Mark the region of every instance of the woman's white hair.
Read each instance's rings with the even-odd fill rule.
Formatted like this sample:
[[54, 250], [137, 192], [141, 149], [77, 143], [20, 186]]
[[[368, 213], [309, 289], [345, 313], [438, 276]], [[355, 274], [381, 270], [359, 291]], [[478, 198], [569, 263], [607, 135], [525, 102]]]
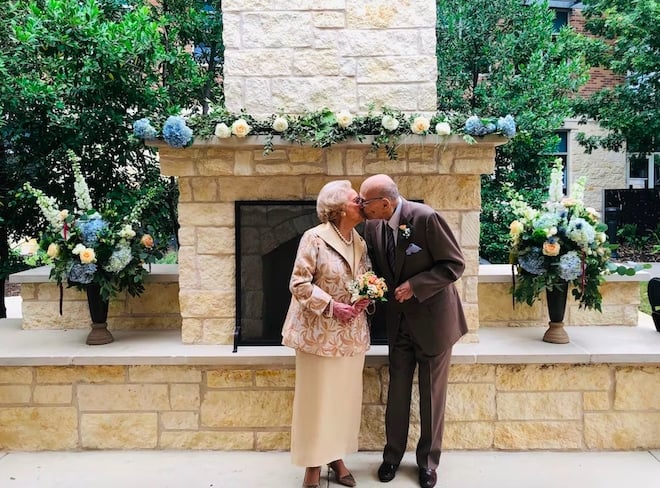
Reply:
[[350, 180], [337, 180], [330, 182], [323, 186], [318, 195], [316, 208], [318, 218], [322, 223], [333, 222], [337, 222], [346, 206], [349, 194], [352, 190], [352, 186]]

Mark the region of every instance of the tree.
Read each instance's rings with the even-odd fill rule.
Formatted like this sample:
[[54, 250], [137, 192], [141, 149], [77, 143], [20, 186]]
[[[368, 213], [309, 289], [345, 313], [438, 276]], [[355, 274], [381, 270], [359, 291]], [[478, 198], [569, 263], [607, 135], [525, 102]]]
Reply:
[[608, 135], [587, 137], [583, 134], [579, 134], [579, 140], [589, 152], [598, 147], [618, 151], [625, 143], [636, 152], [651, 153], [657, 145], [660, 128], [660, 4], [657, 0], [638, 0], [633, 2], [620, 0], [585, 0], [583, 14], [586, 20], [585, 29], [599, 38], [593, 40], [589, 51], [591, 63], [605, 68], [622, 77], [623, 82], [616, 86], [603, 88], [588, 98], [576, 100], [575, 111], [585, 119], [590, 118], [595, 120], [604, 128], [609, 130]]
[[[43, 224], [34, 203], [19, 199], [22, 185], [27, 181], [63, 202], [72, 202], [75, 196], [66, 189], [72, 188], [73, 175], [66, 156], [66, 150], [72, 150], [82, 158], [81, 164], [91, 186], [93, 199], [126, 188], [143, 191], [145, 186], [159, 185], [166, 201], [175, 202], [175, 198], [165, 198], [171, 188], [159, 183], [160, 175], [154, 154], [130, 135], [133, 121], [143, 115], [162, 112], [170, 105], [167, 93], [159, 83], [158, 67], [167, 55], [173, 60], [182, 50], [167, 53], [160, 42], [160, 25], [154, 21], [148, 7], [125, 8], [125, 2], [93, 0], [18, 0], [0, 3], [0, 31], [4, 44], [0, 59], [0, 175], [0, 284], [4, 288], [5, 277], [21, 264], [10, 258], [8, 242], [15, 242], [24, 235], [34, 235]], [[3, 298], [0, 308], [0, 318], [6, 314]]]
[[541, 155], [556, 146], [555, 131], [571, 113], [571, 97], [586, 80], [586, 65], [580, 51], [581, 39], [567, 28], [553, 36], [553, 15], [545, 2], [526, 3], [515, 0], [443, 0], [437, 2], [438, 105], [440, 110], [485, 116], [512, 114], [517, 122], [518, 134], [511, 142], [497, 149], [495, 174], [482, 176], [481, 255], [492, 262], [508, 262], [508, 227], [513, 218], [507, 203], [518, 193], [534, 206], [544, 199], [551, 158]]

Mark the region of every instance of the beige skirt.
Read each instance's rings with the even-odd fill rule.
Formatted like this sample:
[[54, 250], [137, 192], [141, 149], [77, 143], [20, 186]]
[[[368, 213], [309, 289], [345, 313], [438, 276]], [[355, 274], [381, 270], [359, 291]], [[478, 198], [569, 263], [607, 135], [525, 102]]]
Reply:
[[348, 357], [325, 357], [296, 351], [296, 365], [295, 388], [291, 434], [291, 454], [293, 464], [302, 467], [310, 467], [323, 465], [357, 451], [361, 415], [362, 397], [362, 376], [365, 358], [364, 353]]

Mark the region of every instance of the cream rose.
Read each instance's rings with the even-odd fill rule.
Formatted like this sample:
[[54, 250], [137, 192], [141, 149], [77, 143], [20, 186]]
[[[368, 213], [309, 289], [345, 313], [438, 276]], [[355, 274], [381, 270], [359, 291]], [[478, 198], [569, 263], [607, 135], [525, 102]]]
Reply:
[[440, 122], [436, 124], [435, 129], [437, 135], [442, 135], [440, 136], [449, 135], [451, 132], [451, 128], [448, 122]]
[[287, 130], [288, 126], [288, 121], [283, 117], [276, 117], [273, 122], [272, 125], [273, 130], [277, 132], [283, 132]]
[[20, 251], [22, 255], [32, 255], [36, 253], [38, 249], [39, 246], [37, 241], [35, 238], [31, 238], [26, 242], [22, 243], [20, 247]]
[[346, 128], [350, 126], [352, 124], [354, 117], [349, 111], [340, 111], [340, 112], [336, 114], [337, 124], [342, 128]]
[[81, 251], [79, 256], [81, 261], [81, 263], [86, 264], [94, 263], [96, 260], [95, 251], [91, 248], [86, 248]]
[[516, 220], [514, 220], [510, 225], [510, 235], [515, 237], [516, 236], [520, 235], [524, 228], [524, 226], [520, 221]]
[[231, 132], [238, 137], [244, 137], [248, 135], [251, 129], [251, 128], [245, 120], [241, 118], [237, 120], [233, 123], [231, 128]]
[[429, 127], [430, 127], [430, 123], [429, 119], [423, 116], [417, 116], [413, 121], [410, 127], [411, 131], [415, 134], [423, 134], [428, 131]]
[[51, 243], [48, 247], [47, 252], [47, 254], [50, 258], [54, 258], [53, 259], [58, 257], [60, 253], [60, 249], [59, 245], [55, 243]]
[[384, 115], [381, 120], [381, 124], [385, 129], [389, 131], [393, 131], [397, 129], [399, 125], [399, 120], [394, 117], [390, 115]]
[[230, 128], [224, 123], [218, 123], [215, 128], [215, 136], [221, 138], [228, 138], [230, 137], [232, 132]]
[[61, 221], [65, 221], [69, 214], [69, 211], [66, 209], [62, 210], [61, 210], [58, 215], [58, 219]]

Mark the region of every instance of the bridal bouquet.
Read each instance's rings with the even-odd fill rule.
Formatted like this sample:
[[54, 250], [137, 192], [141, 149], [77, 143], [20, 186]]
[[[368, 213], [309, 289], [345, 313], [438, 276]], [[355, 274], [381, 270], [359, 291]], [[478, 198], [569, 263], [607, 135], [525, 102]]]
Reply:
[[140, 224], [140, 216], [153, 197], [150, 193], [133, 208], [129, 214], [122, 217], [108, 203], [100, 211], [93, 207], [88, 186], [81, 172], [79, 158], [70, 150], [68, 154], [71, 161], [74, 175], [74, 188], [77, 208], [70, 210], [59, 206], [53, 197], [48, 196], [28, 183], [24, 185], [26, 192], [35, 198], [48, 225], [38, 240], [38, 246], [24, 258], [27, 263], [34, 266], [45, 264], [52, 266], [51, 277], [60, 285], [64, 281], [82, 290], [91, 282], [100, 285], [101, 295], [105, 301], [125, 288], [133, 297], [144, 292], [143, 280], [148, 272], [142, 264], [154, 262], [161, 254], [156, 248], [152, 236], [144, 231]]
[[385, 294], [388, 289], [384, 279], [375, 275], [372, 271], [368, 271], [349, 283], [347, 287], [351, 294], [351, 302], [353, 303], [363, 299], [367, 299], [377, 301], [387, 301]]

